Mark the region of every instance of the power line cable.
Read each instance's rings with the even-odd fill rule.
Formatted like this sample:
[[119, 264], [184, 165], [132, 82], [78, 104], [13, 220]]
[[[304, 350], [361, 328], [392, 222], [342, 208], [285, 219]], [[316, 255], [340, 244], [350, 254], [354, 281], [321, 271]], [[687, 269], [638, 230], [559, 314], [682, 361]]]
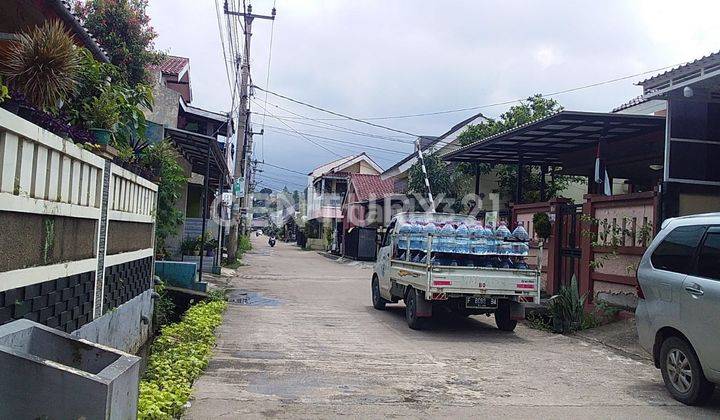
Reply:
[[[317, 122], [321, 124], [336, 128], [334, 131], [339, 131], [356, 135], [376, 138], [396, 142], [408, 144], [413, 144], [414, 140], [398, 138], [371, 133], [353, 129], [330, 123], [294, 112], [279, 105], [270, 102], [269, 104], [277, 108], [289, 113], [302, 119], [304, 119]], [[313, 125], [312, 126], [329, 130], [333, 130], [334, 129]], [[305, 123], [306, 126], [311, 124]]]
[[295, 103], [317, 110], [333, 115], [364, 124], [375, 127], [402, 134], [405, 134], [414, 137], [422, 137], [420, 135], [374, 123], [364, 120], [343, 114], [304, 102], [289, 97], [254, 85], [252, 85], [256, 88], [272, 95], [286, 100]]
[[[383, 116], [367, 117], [358, 119], [365, 120], [377, 120], [398, 119], [418, 117], [448, 114], [453, 113], [469, 111], [516, 103], [526, 99], [527, 98], [509, 100], [487, 104], [460, 108], [420, 113], [399, 115]], [[587, 84], [546, 94], [542, 94], [543, 97], [550, 97], [564, 94], [599, 86], [629, 79], [653, 73], [680, 66], [688, 62], [684, 62], [629, 75], [623, 76], [598, 82]], [[344, 120], [348, 118], [340, 117], [338, 118], [325, 118], [319, 119], [328, 121], [333, 120]]]
[[[402, 155], [404, 156], [408, 154], [408, 152], [405, 152], [391, 149], [354, 142], [336, 139], [307, 133], [302, 133], [303, 135], [324, 140], [334, 142], [352, 145], [361, 147], [371, 149]], [[290, 132], [290, 130], [285, 129], [278, 127], [267, 125], [267, 128], [284, 132]], [[294, 131], [297, 133], [301, 133], [302, 132]]]
[[[269, 44], [268, 54], [267, 71], [266, 77], [265, 86], [269, 88], [270, 86], [270, 76], [272, 53], [272, 49], [273, 45], [275, 20], [274, 18], [271, 23], [270, 39]], [[265, 156], [264, 150], [265, 146], [265, 140], [263, 137], [261, 145], [261, 154], [263, 160]], [[265, 117], [263, 112], [261, 131], [264, 131], [265, 123]], [[273, 5], [272, 14], [275, 15], [276, 9], [276, 1], [274, 0]], [[269, 94], [265, 93], [265, 106], [267, 106], [268, 95]]]
[[264, 165], [287, 171], [305, 176], [309, 174], [298, 171], [287, 168], [277, 165], [273, 164], [263, 161], [258, 161], [258, 163]]
[[[286, 123], [282, 120], [276, 117], [282, 124], [284, 124], [293, 131], [309, 142], [335, 155], [342, 158], [342, 155], [337, 153], [336, 152], [309, 138], [300, 133], [291, 126]], [[256, 103], [256, 105], [260, 106], [264, 111], [274, 117], [274, 114], [265, 108], [260, 105]]]

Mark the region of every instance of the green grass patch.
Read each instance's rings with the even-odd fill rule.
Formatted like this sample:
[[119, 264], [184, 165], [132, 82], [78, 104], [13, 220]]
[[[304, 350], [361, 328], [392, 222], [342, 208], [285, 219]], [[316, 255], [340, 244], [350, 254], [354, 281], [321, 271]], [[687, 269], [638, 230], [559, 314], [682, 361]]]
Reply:
[[146, 372], [140, 384], [140, 393], [138, 405], [138, 419], [168, 419], [179, 418], [190, 396], [193, 381], [199, 377], [207, 365], [216, 339], [214, 331], [222, 323], [222, 315], [228, 303], [217, 295], [213, 300], [199, 303], [188, 309], [180, 322], [163, 326], [160, 334], [152, 344]]

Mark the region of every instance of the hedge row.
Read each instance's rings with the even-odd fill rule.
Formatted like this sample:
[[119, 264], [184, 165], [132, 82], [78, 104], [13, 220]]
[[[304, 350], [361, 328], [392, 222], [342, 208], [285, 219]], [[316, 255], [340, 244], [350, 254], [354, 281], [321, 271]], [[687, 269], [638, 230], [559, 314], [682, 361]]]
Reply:
[[161, 332], [152, 345], [145, 376], [140, 383], [140, 394], [138, 406], [138, 419], [170, 419], [179, 418], [190, 396], [193, 381], [200, 376], [207, 365], [216, 339], [213, 331], [222, 323], [222, 314], [228, 304], [223, 300], [214, 300], [209, 302], [201, 302], [188, 309], [180, 322], [162, 327]]

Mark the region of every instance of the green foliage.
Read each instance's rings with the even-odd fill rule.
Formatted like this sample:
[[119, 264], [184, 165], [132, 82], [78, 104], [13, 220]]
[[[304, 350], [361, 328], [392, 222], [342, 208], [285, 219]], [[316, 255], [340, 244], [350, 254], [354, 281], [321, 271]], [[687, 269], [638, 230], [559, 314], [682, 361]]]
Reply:
[[178, 162], [178, 154], [167, 139], [147, 147], [140, 156], [141, 163], [152, 172], [158, 185], [158, 192], [156, 222], [156, 249], [164, 249], [164, 242], [167, 237], [176, 233], [179, 225], [183, 222], [183, 213], [174, 206], [186, 187], [187, 178], [182, 167]]
[[179, 418], [190, 396], [193, 381], [198, 378], [207, 365], [216, 339], [214, 331], [222, 323], [222, 314], [228, 304], [221, 298], [206, 303], [202, 302], [190, 308], [180, 322], [162, 327], [160, 336], [153, 342], [145, 376], [140, 383], [140, 394], [138, 404], [138, 419], [168, 419]]
[[555, 332], [564, 333], [575, 331], [580, 329], [584, 314], [584, 307], [587, 296], [586, 294], [580, 295], [577, 280], [574, 274], [569, 286], [562, 285], [558, 294], [551, 297], [550, 300], [549, 310], [552, 316], [553, 328]]
[[109, 130], [113, 130], [118, 122], [120, 117], [117, 104], [111, 94], [104, 92], [99, 96], [91, 99], [88, 103], [84, 104], [85, 111], [84, 115], [90, 128], [95, 128]]
[[182, 241], [180, 248], [181, 248], [182, 255], [193, 255], [193, 253], [199, 251], [199, 245], [197, 239], [193, 238], [187, 238]]
[[[619, 225], [606, 219], [600, 220], [589, 215], [583, 214], [580, 219], [584, 226], [580, 234], [584, 237], [589, 238], [593, 247], [607, 247], [610, 251], [602, 254], [597, 258], [590, 262], [590, 268], [595, 269], [602, 268], [605, 261], [617, 258], [619, 248], [625, 245], [626, 238], [630, 238], [633, 243], [629, 246], [637, 246], [646, 247], [649, 242], [652, 238], [653, 226], [651, 222], [643, 222], [641, 226], [636, 227], [637, 231], [634, 231], [629, 217], [622, 217]], [[626, 267], [627, 273], [632, 273], [636, 270], [636, 265]]]
[[[519, 104], [512, 107], [497, 119], [470, 126], [458, 136], [460, 144], [464, 146], [485, 138], [517, 127], [541, 118], [547, 117], [564, 109], [556, 100], [545, 98], [539, 94], [535, 94]], [[496, 165], [480, 164], [480, 173], [485, 174], [495, 171], [497, 176], [500, 193], [509, 196], [514, 196], [516, 191], [516, 183], [518, 174], [516, 165]], [[524, 202], [532, 202], [539, 201], [540, 196], [539, 192], [541, 180], [540, 167], [525, 166], [523, 173], [523, 183], [524, 189], [522, 198]], [[546, 198], [555, 197], [572, 182], [584, 182], [584, 178], [559, 175], [555, 175], [553, 180], [546, 184]]]
[[132, 86], [149, 81], [147, 69], [151, 66], [159, 64], [164, 55], [153, 50], [153, 41], [158, 35], [150, 24], [150, 19], [147, 13], [148, 0], [89, 0], [85, 2], [76, 0], [74, 10], [88, 30], [96, 36], [99, 43], [105, 50], [111, 62], [120, 69], [124, 79]]
[[145, 134], [147, 123], [142, 109], [152, 109], [153, 103], [152, 90], [150, 86], [138, 84], [133, 87], [124, 82], [120, 71], [113, 65], [96, 61], [90, 52], [84, 49], [81, 52], [82, 61], [77, 95], [72, 98], [63, 110], [69, 117], [72, 124], [86, 128], [98, 128], [113, 129], [115, 133], [115, 141], [113, 145], [118, 149], [123, 160], [132, 161], [136, 159], [138, 154], [146, 147]]
[[158, 327], [168, 324], [174, 315], [176, 308], [174, 303], [167, 293], [163, 281], [153, 287], [160, 297], [154, 301], [154, 313], [155, 325]]
[[242, 253], [252, 250], [252, 244], [249, 236], [245, 235], [240, 235], [238, 239], [238, 251]]
[[[451, 207], [453, 211], [460, 212], [464, 210], [462, 203], [460, 201], [465, 195], [472, 192], [472, 177], [468, 177], [463, 167], [457, 170], [443, 161], [437, 153], [433, 153], [425, 156], [424, 159], [430, 185], [434, 198], [439, 198], [440, 194], [443, 194], [445, 198], [456, 200]], [[416, 162], [408, 171], [408, 192], [421, 194], [422, 196], [427, 197], [427, 189], [425, 183], [425, 177], [420, 162]], [[439, 212], [448, 209], [438, 208]]]
[[0, 103], [1, 103], [10, 98], [8, 86], [4, 84], [2, 76], [0, 74]]
[[17, 35], [16, 39], [10, 42], [2, 59], [1, 71], [7, 78], [8, 83], [17, 91], [23, 94], [31, 104], [40, 109], [48, 111], [53, 111], [74, 92], [77, 87], [80, 64], [79, 56], [71, 34], [60, 21], [52, 20]]
[[542, 212], [533, 214], [533, 225], [534, 231], [541, 240], [546, 241], [550, 237], [551, 233], [551, 224], [550, 219], [547, 213]]

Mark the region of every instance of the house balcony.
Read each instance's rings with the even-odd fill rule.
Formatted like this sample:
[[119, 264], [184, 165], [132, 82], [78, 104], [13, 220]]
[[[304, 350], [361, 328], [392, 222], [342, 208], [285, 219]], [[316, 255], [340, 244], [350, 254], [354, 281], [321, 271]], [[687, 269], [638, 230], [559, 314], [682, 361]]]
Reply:
[[320, 196], [314, 196], [308, 208], [308, 217], [310, 220], [319, 218], [342, 219], [342, 203], [344, 195], [340, 194], [327, 194], [327, 193]]

